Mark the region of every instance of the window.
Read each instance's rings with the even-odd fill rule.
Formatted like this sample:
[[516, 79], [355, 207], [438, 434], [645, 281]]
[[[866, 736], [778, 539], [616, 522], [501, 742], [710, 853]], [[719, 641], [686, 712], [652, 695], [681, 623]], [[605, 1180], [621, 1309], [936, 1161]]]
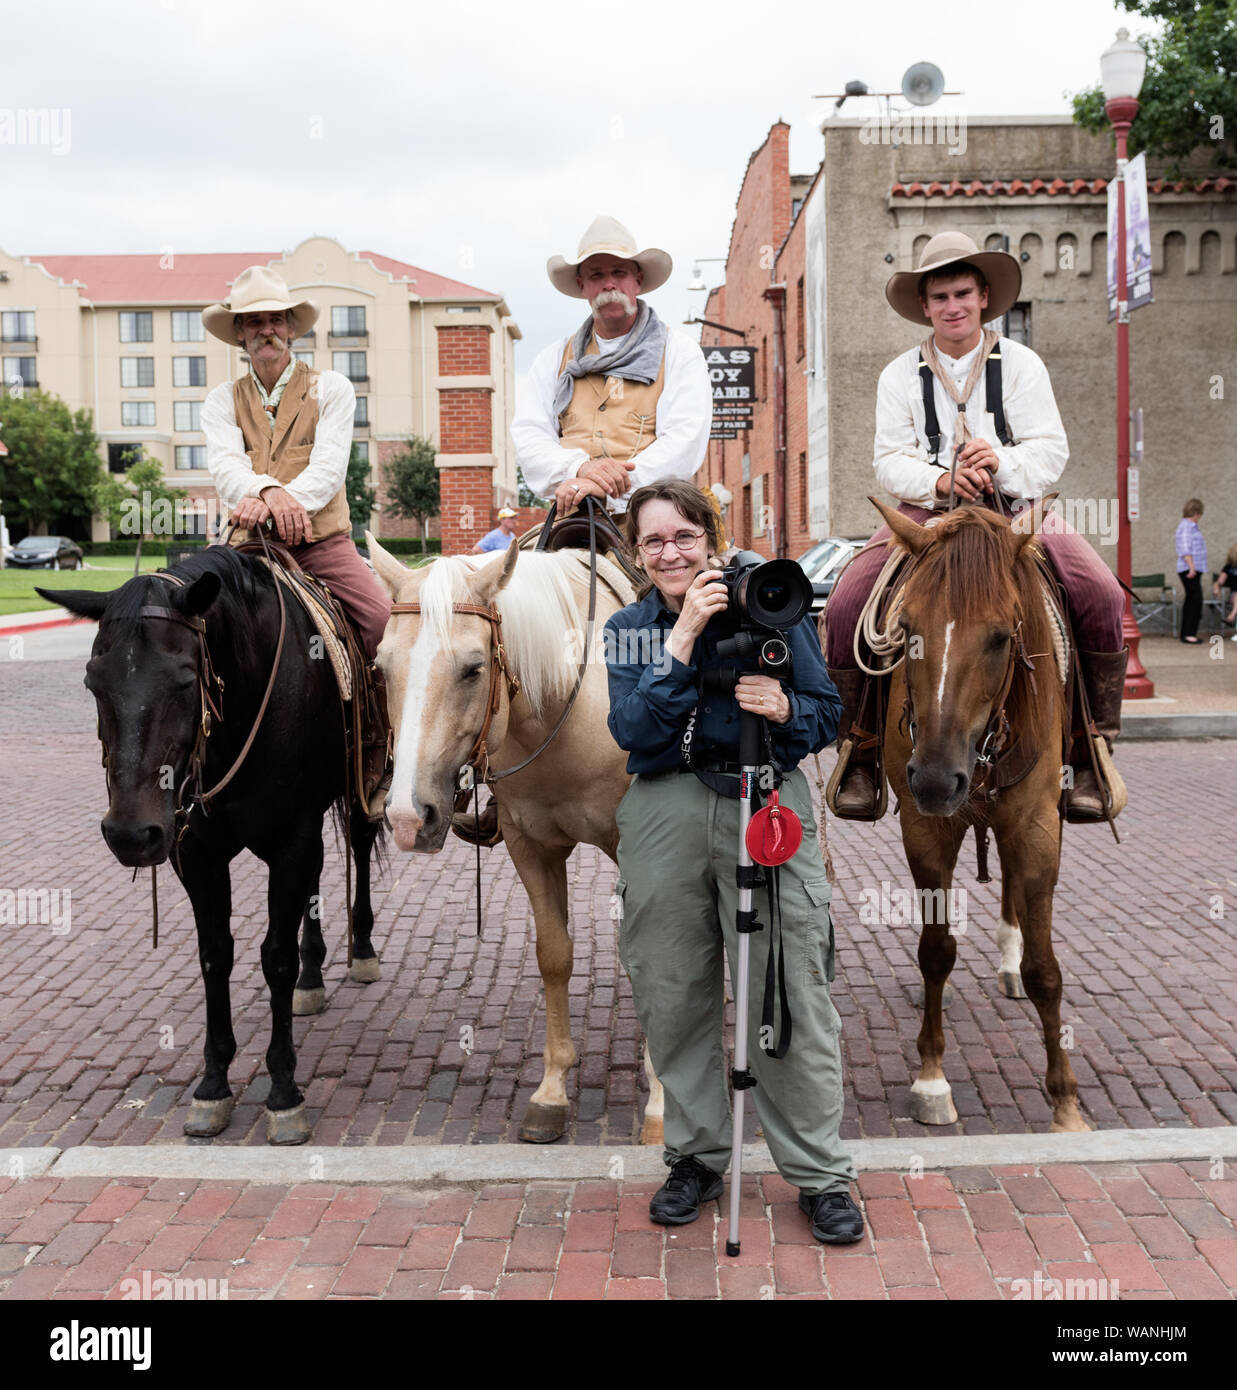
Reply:
[[173, 358], [173, 386], [178, 387], [202, 387], [206, 385], [206, 358], [202, 356], [179, 356]]
[[2, 317], [2, 337], [5, 342], [26, 342], [35, 341], [35, 311], [4, 311]]
[[752, 488], [749, 483], [743, 487], [742, 506], [742, 535], [739, 539], [745, 544], [750, 543], [753, 534], [752, 529]]
[[331, 334], [337, 336], [360, 336], [366, 334], [366, 306], [333, 306], [331, 310]]
[[177, 342], [191, 342], [204, 341], [205, 331], [200, 312], [194, 311], [173, 311], [171, 316], [172, 320], [172, 341]]
[[145, 428], [153, 428], [155, 424], [155, 402], [123, 402], [121, 408], [121, 418], [122, 426], [128, 428], [140, 427]]
[[141, 446], [132, 444], [108, 444], [108, 468], [110, 473], [117, 474], [122, 473], [141, 457]]
[[803, 205], [804, 200], [802, 197], [792, 198], [791, 220], [792, 224], [797, 217]]
[[118, 317], [120, 338], [121, 342], [149, 342], [153, 340], [153, 314], [150, 310], [141, 312], [121, 312]]
[[769, 400], [768, 393], [767, 368], [768, 361], [767, 336], [762, 336], [761, 345], [761, 379], [760, 400], [765, 401]]
[[369, 461], [369, 441], [361, 440], [363, 441], [354, 441], [352, 447], [356, 452], [356, 457], [362, 462], [368, 465]]
[[175, 449], [175, 467], [179, 470], [206, 469], [205, 445], [178, 445]]
[[362, 382], [367, 380], [366, 353], [362, 352], [332, 352], [332, 369], [344, 375], [352, 382]]
[[1012, 340], [1031, 347], [1031, 304], [1027, 302], [1018, 302], [1013, 305], [1009, 311], [1008, 318], [1008, 331], [1007, 336]]
[[137, 388], [154, 387], [154, 357], [122, 357], [120, 361], [121, 373], [121, 386], [125, 388]]
[[369, 426], [368, 407], [368, 397], [362, 396], [356, 398], [354, 416], [353, 426]]
[[800, 511], [800, 525], [803, 530], [807, 530], [809, 523], [808, 461], [806, 452], [801, 452], [799, 456], [799, 489]]
[[797, 360], [802, 360], [805, 354], [805, 308], [804, 277], [800, 275], [797, 284], [796, 328], [797, 346]]
[[174, 406], [174, 431], [179, 432], [189, 432], [201, 430], [200, 420], [201, 401], [175, 401]]
[[311, 350], [296, 350], [293, 354], [294, 358], [312, 368], [314, 360], [314, 352]]
[[449, 305], [445, 311], [449, 313], [481, 313], [481, 306], [459, 306]]
[[3, 362], [3, 371], [4, 383], [11, 386], [19, 382], [23, 388], [34, 388], [37, 384], [36, 358], [32, 356], [4, 357]]

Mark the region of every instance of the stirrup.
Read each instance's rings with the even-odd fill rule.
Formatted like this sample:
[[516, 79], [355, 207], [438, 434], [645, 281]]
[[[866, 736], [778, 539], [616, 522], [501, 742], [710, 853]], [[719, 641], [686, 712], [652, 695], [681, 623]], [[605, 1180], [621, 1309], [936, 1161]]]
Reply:
[[[887, 783], [876, 762], [862, 770], [867, 773], [873, 785], [875, 804], [863, 809], [838, 808], [838, 799], [850, 768], [852, 757], [856, 750], [855, 739], [848, 735], [839, 746], [837, 761], [826, 788], [825, 799], [828, 808], [837, 818], [874, 822], [882, 818], [887, 809], [888, 799]], [[862, 769], [857, 761], [853, 773]]]

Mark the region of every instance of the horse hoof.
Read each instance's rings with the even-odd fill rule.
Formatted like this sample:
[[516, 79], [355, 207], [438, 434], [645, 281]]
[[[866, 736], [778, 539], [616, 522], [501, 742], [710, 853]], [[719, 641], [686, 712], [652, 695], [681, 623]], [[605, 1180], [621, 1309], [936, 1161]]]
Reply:
[[642, 1145], [659, 1146], [664, 1145], [664, 1117], [646, 1117], [643, 1123], [641, 1135], [641, 1141]]
[[562, 1137], [567, 1127], [568, 1106], [564, 1105], [547, 1105], [535, 1102], [529, 1102], [519, 1132], [519, 1139], [524, 1142], [535, 1143], [551, 1143]]
[[381, 978], [379, 957], [375, 956], [370, 958], [354, 958], [349, 970], [350, 979], [358, 983], [369, 983], [377, 981]]
[[911, 1092], [911, 1114], [913, 1119], [920, 1123], [930, 1125], [943, 1125], [955, 1123], [958, 1118], [947, 1083], [943, 1090], [917, 1090], [913, 1085]]
[[1070, 1114], [1054, 1119], [1049, 1132], [1073, 1132], [1078, 1133], [1091, 1131], [1092, 1126], [1076, 1111]]
[[292, 1109], [280, 1111], [266, 1110], [267, 1143], [275, 1145], [298, 1145], [306, 1142], [310, 1138], [311, 1132], [304, 1102]]
[[213, 1137], [221, 1133], [229, 1125], [235, 1105], [235, 1097], [229, 1096], [216, 1100], [192, 1100], [189, 1113], [184, 1124], [184, 1134], [190, 1137]]
[[[948, 1008], [954, 999], [954, 988], [951, 982], [946, 981], [942, 990], [941, 1009]], [[913, 1001], [915, 1007], [922, 1009], [925, 1003], [925, 996], [922, 982], [916, 989]]]
[[319, 1014], [326, 1009], [326, 994], [324, 986], [313, 989], [295, 989], [293, 994], [292, 1011], [294, 1016], [303, 1016]]
[[1028, 997], [1019, 971], [1000, 971], [998, 979], [1000, 988], [1005, 997], [1012, 999], [1024, 999]]

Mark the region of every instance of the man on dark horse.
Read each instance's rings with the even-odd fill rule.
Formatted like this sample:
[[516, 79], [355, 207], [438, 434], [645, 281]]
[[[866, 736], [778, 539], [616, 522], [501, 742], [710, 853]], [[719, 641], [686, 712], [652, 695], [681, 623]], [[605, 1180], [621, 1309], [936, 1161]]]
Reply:
[[[535, 494], [555, 500], [557, 518], [571, 513], [591, 495], [611, 514], [622, 514], [635, 488], [670, 478], [690, 480], [703, 462], [711, 428], [712, 392], [700, 344], [680, 329], [665, 323], [641, 297], [664, 285], [673, 271], [672, 257], [659, 247], [640, 249], [632, 233], [614, 218], [602, 215], [584, 232], [574, 257], [555, 255], [546, 262], [549, 279], [559, 293], [588, 303], [590, 314], [572, 334], [554, 341], [538, 355], [517, 394], [511, 431], [524, 481]], [[497, 844], [497, 807], [492, 800], [481, 815], [481, 843]], [[457, 814], [452, 825], [465, 840], [478, 838], [472, 812]], [[621, 546], [618, 534], [607, 531], [602, 544]]]
[[[314, 326], [320, 308], [312, 299], [293, 302], [283, 277], [264, 266], [251, 266], [236, 277], [229, 300], [203, 310], [203, 325], [217, 338], [246, 352], [251, 366], [241, 377], [212, 389], [201, 411], [208, 469], [241, 539], [242, 532], [269, 523], [301, 569], [325, 583], [356, 627], [366, 660], [372, 663], [389, 616], [390, 601], [353, 544], [345, 486], [355, 406], [354, 388], [344, 376], [332, 371], [315, 372], [292, 356], [291, 343]], [[385, 693], [379, 688], [374, 699], [365, 701], [364, 788], [370, 818], [381, 819], [388, 783]]]
[[[1021, 282], [1020, 262], [1005, 251], [980, 251], [968, 235], [947, 230], [928, 241], [916, 270], [892, 275], [885, 296], [899, 315], [933, 331], [921, 345], [899, 355], [882, 372], [878, 386], [874, 466], [878, 483], [901, 500], [900, 512], [922, 523], [949, 506], [951, 480], [958, 502], [1003, 503], [1012, 512], [1050, 491], [1066, 466], [1068, 445], [1045, 365], [1031, 349], [983, 326], [1001, 317], [1015, 303]], [[829, 599], [825, 623], [828, 667], [844, 703], [838, 744], [850, 757], [829, 804], [839, 817], [873, 820], [881, 811], [875, 702], [869, 677], [857, 667], [853, 639], [858, 618], [887, 556], [888, 527], [882, 527], [841, 576]], [[1118, 583], [1087, 541], [1050, 510], [1039, 538], [1066, 593], [1092, 720], [1110, 749], [1118, 734], [1127, 651], [1122, 642], [1123, 597]], [[1105, 820], [1105, 792], [1094, 776], [1087, 733], [1076, 718], [1070, 757], [1073, 778], [1065, 777], [1066, 815], [1070, 821]]]

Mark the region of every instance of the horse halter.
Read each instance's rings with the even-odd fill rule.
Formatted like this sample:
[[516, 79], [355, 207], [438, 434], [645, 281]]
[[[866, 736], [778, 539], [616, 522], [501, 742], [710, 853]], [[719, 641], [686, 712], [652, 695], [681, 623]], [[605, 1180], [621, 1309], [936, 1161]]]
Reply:
[[[493, 635], [491, 648], [489, 689], [484, 721], [464, 766], [475, 770], [483, 781], [490, 781], [488, 739], [493, 719], [500, 705], [502, 685], [505, 680], [509, 700], [514, 700], [520, 689], [520, 681], [511, 673], [502, 636], [502, 618], [495, 604], [485, 606], [463, 603], [453, 603], [452, 613], [478, 616], [490, 623]], [[407, 614], [421, 615], [422, 607], [418, 600], [394, 603], [390, 611], [392, 615]]]

